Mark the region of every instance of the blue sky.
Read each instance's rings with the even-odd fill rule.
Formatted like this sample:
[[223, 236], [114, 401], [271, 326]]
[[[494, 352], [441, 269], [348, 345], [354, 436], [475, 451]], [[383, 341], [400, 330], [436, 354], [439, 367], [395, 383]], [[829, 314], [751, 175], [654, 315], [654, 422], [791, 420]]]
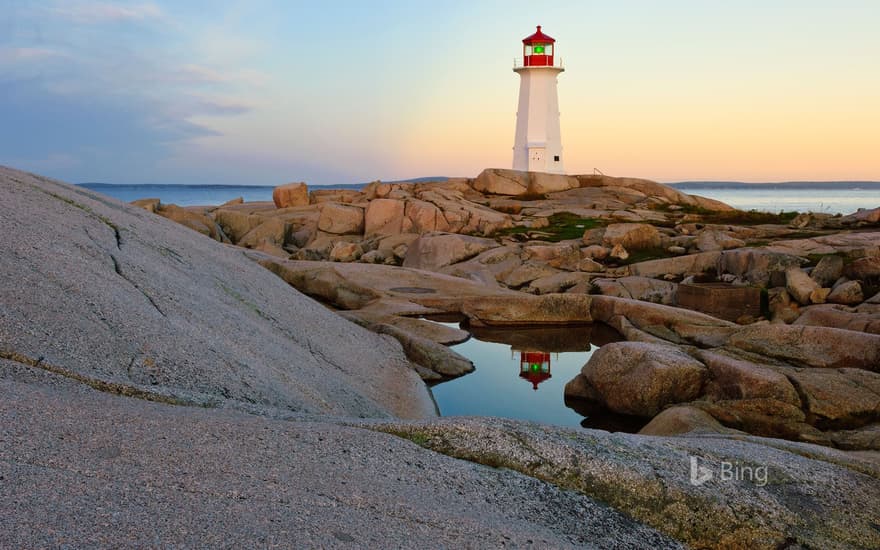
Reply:
[[880, 2], [849, 0], [834, 2], [785, 0], [724, 2], [715, 0], [533, 2], [485, 1], [408, 2], [156, 1], [110, 2], [95, 0], [39, 1], [5, 0], [0, 17], [0, 163], [75, 182], [272, 184], [300, 180], [320, 184], [439, 175], [474, 175], [486, 166], [510, 166], [518, 77], [510, 70], [523, 38], [539, 24], [556, 39], [567, 69], [558, 82], [568, 170], [638, 176], [661, 180], [714, 179], [758, 181], [800, 179], [880, 179], [880, 70]]

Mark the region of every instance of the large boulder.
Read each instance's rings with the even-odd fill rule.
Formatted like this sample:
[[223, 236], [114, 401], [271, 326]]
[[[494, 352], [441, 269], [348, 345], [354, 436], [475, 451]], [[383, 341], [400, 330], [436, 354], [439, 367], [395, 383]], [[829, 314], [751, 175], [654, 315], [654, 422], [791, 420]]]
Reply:
[[707, 396], [716, 400], [769, 399], [799, 407], [801, 402], [798, 392], [787, 377], [777, 369], [712, 351], [703, 350], [696, 355], [707, 368], [711, 376], [705, 390]]
[[846, 273], [851, 279], [868, 280], [876, 279], [880, 278], [880, 256], [870, 256], [866, 257], [855, 259], [847, 268]]
[[822, 430], [858, 428], [866, 424], [880, 421], [880, 373], [870, 372], [858, 369], [842, 368], [840, 369], [786, 369], [786, 375], [796, 384], [811, 423]]
[[847, 281], [835, 286], [827, 296], [826, 301], [831, 303], [849, 305], [855, 305], [860, 303], [864, 300], [864, 296], [861, 284], [857, 281]]
[[237, 244], [247, 248], [255, 248], [263, 244], [269, 244], [277, 246], [282, 246], [288, 239], [290, 232], [290, 225], [277, 218], [268, 218], [262, 223], [254, 228], [242, 237]]
[[332, 247], [329, 252], [329, 258], [331, 261], [344, 262], [350, 262], [358, 260], [363, 254], [363, 248], [361, 244], [352, 242], [341, 241], [337, 241]]
[[449, 225], [441, 209], [429, 202], [413, 199], [406, 201], [405, 210], [406, 219], [404, 223], [409, 225], [408, 230], [415, 233], [423, 233], [435, 231], [448, 231]]
[[664, 409], [639, 431], [639, 435], [660, 436], [671, 436], [687, 434], [702, 434], [735, 433], [737, 432], [725, 427], [706, 412], [696, 407], [685, 405], [675, 405]]
[[711, 230], [707, 229], [700, 232], [697, 236], [694, 243], [695, 247], [702, 252], [723, 250], [740, 248], [746, 245], [745, 241], [731, 236], [728, 232], [716, 230]]
[[474, 371], [474, 366], [471, 361], [448, 347], [393, 325], [383, 324], [375, 326], [377, 332], [393, 336], [402, 344], [404, 351], [409, 359], [416, 364], [443, 377], [456, 377]]
[[791, 267], [799, 267], [803, 261], [797, 256], [775, 252], [757, 248], [741, 248], [721, 252], [717, 266], [719, 274], [724, 273], [732, 274], [748, 282], [761, 286], [778, 286], [774, 284], [770, 285], [772, 277], [781, 278], [786, 270]]
[[527, 194], [529, 183], [529, 174], [526, 172], [504, 169], [484, 169], [473, 182], [473, 186], [476, 191], [485, 194], [517, 196]]
[[835, 328], [876, 334], [880, 334], [880, 307], [870, 304], [865, 304], [856, 308], [852, 308], [837, 304], [822, 304], [803, 308], [801, 315], [794, 321], [794, 325], [804, 325]]
[[209, 216], [172, 204], [165, 205], [161, 203], [155, 211], [159, 215], [219, 241], [221, 240], [216, 223]]
[[578, 271], [581, 263], [581, 252], [578, 243], [558, 243], [556, 244], [538, 244], [528, 245], [523, 247], [523, 259], [545, 262], [552, 267], [569, 271]]
[[628, 266], [629, 274], [637, 276], [650, 277], [661, 277], [668, 274], [679, 276], [693, 275], [708, 272], [715, 272], [721, 252], [717, 251], [712, 251], [669, 258], [664, 258], [636, 263]]
[[577, 177], [560, 174], [556, 174], [540, 172], [530, 172], [529, 193], [533, 195], [542, 195], [576, 189], [580, 186]]
[[529, 261], [523, 263], [499, 279], [504, 285], [510, 288], [517, 289], [536, 280], [552, 276], [561, 271], [541, 262]]
[[793, 324], [798, 325], [807, 325], [817, 327], [837, 328], [862, 332], [868, 332], [872, 334], [880, 334], [880, 308], [873, 310], [869, 309], [871, 304], [858, 308], [847, 307], [839, 304], [820, 304], [804, 308]]
[[519, 196], [532, 195], [537, 196], [574, 189], [580, 185], [576, 177], [559, 174], [554, 174], [538, 172], [528, 172], [505, 169], [487, 169], [482, 171], [474, 181], [473, 188], [480, 193], [494, 195]]
[[362, 234], [364, 231], [364, 209], [360, 207], [350, 206], [336, 203], [328, 202], [321, 207], [320, 215], [318, 221], [318, 229], [327, 233], [339, 235]]
[[786, 280], [786, 289], [791, 297], [802, 305], [807, 305], [811, 303], [811, 299], [816, 291], [820, 289], [819, 284], [802, 270], [796, 267], [793, 267], [786, 270], [785, 274]]
[[730, 336], [740, 330], [737, 324], [702, 313], [685, 309], [641, 301], [610, 296], [592, 296], [591, 305], [591, 315], [597, 321], [613, 324], [617, 318], [625, 318], [635, 327], [665, 340], [677, 343], [689, 342], [702, 346], [716, 347], [725, 343]]
[[810, 277], [816, 282], [819, 287], [830, 287], [843, 275], [844, 265], [844, 260], [842, 256], [836, 255], [826, 255], [821, 258], [815, 267], [811, 270]]
[[575, 294], [551, 294], [539, 296], [515, 293], [508, 296], [491, 296], [465, 299], [462, 304], [461, 313], [468, 317], [470, 324], [478, 326], [505, 326], [550, 324], [557, 325], [588, 323], [592, 321], [590, 313], [591, 296]]
[[368, 205], [365, 212], [365, 237], [393, 235], [400, 234], [403, 230], [403, 222], [405, 211], [405, 204], [403, 201], [394, 199], [373, 199]]
[[403, 265], [405, 267], [435, 271], [443, 267], [470, 259], [485, 251], [499, 246], [497, 242], [491, 239], [448, 233], [427, 233], [418, 238], [408, 247]]
[[229, 208], [220, 208], [213, 213], [215, 220], [221, 227], [224, 232], [234, 243], [238, 243], [244, 235], [265, 221], [264, 217], [235, 209]]
[[760, 324], [743, 327], [729, 338], [727, 346], [787, 362], [797, 366], [828, 368], [857, 368], [874, 371], [880, 371], [880, 335], [869, 334], [833, 328], [808, 326], [796, 326], [780, 324]]
[[608, 247], [619, 245], [628, 250], [634, 250], [654, 248], [658, 248], [661, 244], [661, 238], [659, 233], [653, 225], [641, 223], [618, 223], [608, 225], [605, 229], [603, 236], [603, 244]]
[[678, 349], [671, 346], [639, 342], [618, 342], [605, 345], [598, 349], [582, 369], [581, 374], [602, 399], [602, 404], [613, 412], [652, 418], [668, 405], [691, 401], [699, 396], [708, 377], [708, 371], [704, 365]]
[[273, 193], [273, 202], [277, 208], [282, 208], [309, 205], [309, 194], [307, 184], [300, 182], [282, 185], [274, 188]]
[[633, 299], [669, 305], [674, 304], [678, 284], [671, 282], [651, 278], [635, 276], [628, 276], [615, 279], [597, 279], [592, 282], [602, 295]]

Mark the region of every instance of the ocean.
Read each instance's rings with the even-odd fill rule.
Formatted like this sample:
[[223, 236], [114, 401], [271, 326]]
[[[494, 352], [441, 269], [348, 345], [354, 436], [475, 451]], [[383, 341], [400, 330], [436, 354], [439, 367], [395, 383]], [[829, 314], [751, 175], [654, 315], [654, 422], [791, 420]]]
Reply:
[[[849, 214], [860, 208], [880, 208], [880, 182], [793, 182], [760, 184], [733, 182], [678, 182], [669, 185], [685, 192], [719, 200], [742, 210], [816, 212]], [[204, 205], [217, 205], [241, 196], [247, 202], [272, 200], [272, 186], [182, 185], [163, 185], [159, 184], [139, 185], [99, 183], [83, 183], [82, 186], [127, 202], [144, 198], [159, 198], [164, 203], [171, 203], [183, 206]], [[361, 188], [364, 184], [349, 184], [336, 186], [312, 186], [311, 189]]]

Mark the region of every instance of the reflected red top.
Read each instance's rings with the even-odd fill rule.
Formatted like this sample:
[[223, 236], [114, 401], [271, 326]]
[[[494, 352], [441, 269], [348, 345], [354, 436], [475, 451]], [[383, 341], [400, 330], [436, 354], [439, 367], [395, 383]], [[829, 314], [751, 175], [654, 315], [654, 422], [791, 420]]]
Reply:
[[541, 25], [538, 25], [535, 33], [522, 40], [523, 43], [527, 45], [531, 45], [536, 43], [541, 44], [555, 43], [555, 39], [545, 34], [541, 30]]

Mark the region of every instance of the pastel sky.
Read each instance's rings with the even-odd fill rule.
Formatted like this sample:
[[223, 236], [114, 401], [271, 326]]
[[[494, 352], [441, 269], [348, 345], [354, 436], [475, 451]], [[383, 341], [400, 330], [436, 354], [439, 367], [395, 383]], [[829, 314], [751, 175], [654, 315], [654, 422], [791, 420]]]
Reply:
[[0, 15], [0, 163], [75, 182], [273, 184], [303, 180], [316, 185], [436, 175], [474, 176], [484, 167], [510, 167], [519, 77], [510, 68], [536, 23], [555, 39], [566, 69], [558, 81], [565, 162], [569, 173], [601, 172], [670, 181], [713, 179], [750, 181], [880, 179], [880, 2], [873, 0], [791, 0], [453, 1], [231, 1], [213, 0], [108, 2], [95, 0], [3, 0]]

